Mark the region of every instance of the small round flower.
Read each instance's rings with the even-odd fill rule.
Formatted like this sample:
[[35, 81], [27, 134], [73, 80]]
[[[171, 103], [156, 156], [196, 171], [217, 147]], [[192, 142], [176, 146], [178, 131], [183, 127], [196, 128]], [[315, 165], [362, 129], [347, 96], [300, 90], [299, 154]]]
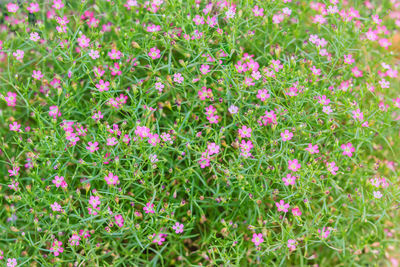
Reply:
[[183, 232], [184, 225], [179, 223], [180, 222], [176, 222], [176, 224], [171, 228], [176, 231], [174, 232], [178, 234]]
[[81, 35], [77, 40], [80, 47], [85, 48], [89, 46], [90, 41], [91, 40], [84, 35]]
[[115, 218], [115, 222], [118, 227], [123, 227], [124, 223], [124, 220], [122, 215], [115, 215], [114, 220]]
[[145, 207], [143, 207], [143, 211], [144, 210], [146, 214], [149, 213], [153, 213], [153, 214], [155, 213], [154, 208], [154, 204], [152, 203], [147, 203]]
[[346, 143], [348, 144], [343, 144], [342, 143], [341, 148], [343, 151], [343, 155], [345, 155], [349, 157], [352, 157], [353, 155], [353, 151], [354, 153], [355, 149], [351, 143]]
[[58, 255], [64, 251], [64, 249], [62, 247], [62, 242], [57, 240], [56, 238], [53, 243], [51, 248], [50, 249], [51, 252], [54, 253], [54, 256], [60, 256]]
[[282, 141], [288, 141], [292, 139], [293, 137], [293, 133], [287, 130], [285, 130], [282, 134], [281, 132]]
[[8, 258], [7, 261], [7, 267], [13, 267], [17, 266], [17, 260], [14, 258]]
[[288, 210], [290, 206], [289, 204], [284, 202], [284, 200], [280, 200], [280, 202], [277, 202], [275, 203], [277, 207], [278, 211], [288, 212]]
[[114, 186], [120, 183], [118, 178], [119, 177], [115, 175], [111, 172], [103, 179], [105, 179], [108, 185], [112, 185]]
[[228, 111], [232, 114], [237, 114], [239, 109], [237, 106], [233, 105], [231, 105], [228, 109]]
[[9, 3], [6, 5], [8, 12], [12, 13], [16, 13], [18, 11], [19, 7], [17, 4], [13, 3], [9, 2], [11, 3]]
[[289, 160], [288, 163], [288, 169], [289, 169], [295, 172], [299, 170], [301, 167], [301, 165], [299, 164], [297, 159], [293, 159], [295, 160]]
[[295, 183], [296, 177], [291, 175], [292, 174], [287, 174], [287, 176], [282, 178], [283, 183], [284, 181], [285, 186], [294, 185]]
[[287, 244], [287, 248], [288, 247], [290, 251], [292, 251], [296, 249], [297, 242], [295, 240], [291, 239], [289, 239]]
[[167, 240], [164, 238], [168, 235], [166, 234], [161, 233], [159, 234], [153, 234], [153, 238], [152, 243], [155, 243], [159, 245], [162, 245], [165, 240]]
[[378, 199], [382, 198], [383, 195], [382, 194], [380, 191], [373, 191], [374, 198]]
[[156, 59], [157, 59], [161, 57], [160, 52], [160, 51], [157, 47], [153, 47], [152, 49], [151, 47], [149, 54], [148, 52], [149, 58], [150, 56], [153, 60]]
[[241, 138], [250, 138], [251, 136], [252, 129], [247, 127], [248, 126], [243, 125], [241, 129], [238, 130], [240, 131], [238, 131]]
[[262, 233], [256, 234], [255, 232], [253, 235], [252, 241], [257, 248], [260, 244], [264, 242], [263, 236]]

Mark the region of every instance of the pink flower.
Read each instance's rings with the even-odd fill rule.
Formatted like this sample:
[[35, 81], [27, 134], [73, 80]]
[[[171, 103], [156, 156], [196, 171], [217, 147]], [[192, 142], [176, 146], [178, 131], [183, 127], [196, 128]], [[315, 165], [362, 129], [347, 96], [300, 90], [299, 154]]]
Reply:
[[292, 251], [296, 249], [297, 242], [295, 240], [291, 239], [289, 239], [288, 242], [287, 247], [288, 247], [290, 251]]
[[288, 16], [290, 16], [292, 12], [292, 10], [290, 8], [286, 7], [282, 9], [282, 13]]
[[295, 160], [289, 160], [288, 163], [288, 168], [291, 170], [295, 172], [300, 169], [301, 165], [299, 164], [297, 159], [293, 159]]
[[215, 154], [219, 153], [219, 151], [220, 147], [216, 144], [214, 143], [210, 143], [209, 145], [208, 143], [207, 149], [208, 153], [210, 156]]
[[256, 234], [255, 232], [253, 235], [252, 241], [257, 248], [260, 244], [264, 242], [263, 236], [262, 233]]
[[40, 70], [38, 71], [34, 70], [32, 76], [33, 78], [37, 80], [41, 80], [43, 77], [43, 75]]
[[378, 199], [382, 198], [383, 195], [382, 194], [380, 191], [373, 191], [374, 198]]
[[163, 234], [161, 233], [159, 234], [153, 234], [153, 238], [152, 243], [155, 243], [159, 245], [162, 245], [165, 240], [167, 240], [164, 238], [168, 235], [167, 234]]
[[344, 62], [350, 65], [354, 63], [356, 61], [352, 58], [354, 57], [350, 54], [346, 55], [344, 55]]
[[385, 49], [386, 49], [390, 46], [391, 46], [392, 43], [387, 39], [386, 38], [382, 38], [378, 40], [379, 45]]
[[385, 80], [386, 79], [382, 79], [378, 82], [381, 86], [381, 88], [385, 89], [390, 87], [390, 82]]
[[20, 189], [18, 188], [19, 182], [17, 182], [13, 179], [12, 178], [11, 183], [12, 184], [8, 185], [9, 188], [15, 191], [17, 191]]
[[338, 171], [338, 167], [337, 167], [335, 162], [331, 162], [326, 164], [327, 166], [328, 171], [331, 172], [332, 175], [336, 175], [337, 174], [336, 172]]
[[[16, 98], [17, 94], [12, 92], [7, 92], [7, 96], [4, 97], [7, 103], [7, 106], [15, 107], [16, 105], [16, 100], [17, 100]], [[400, 101], [400, 98], [399, 99]]]
[[108, 56], [112, 59], [120, 59], [122, 54], [121, 52], [114, 49], [112, 49], [109, 53], [108, 51]]
[[330, 99], [327, 98], [326, 95], [322, 95], [322, 97], [320, 96], [318, 96], [319, 101], [317, 102], [323, 105], [328, 105], [330, 103]]
[[358, 110], [352, 111], [353, 117], [355, 119], [359, 119], [357, 120], [363, 121], [364, 117], [363, 118], [363, 113], [359, 110], [361, 109], [356, 109]]
[[114, 217], [116, 225], [120, 227], [123, 227], [124, 223], [124, 220], [122, 215], [115, 215]]
[[53, 243], [51, 249], [50, 247], [50, 251], [54, 253], [54, 256], [57, 256], [65, 250], [62, 247], [62, 242], [57, 240], [56, 238]]
[[18, 176], [19, 174], [20, 167], [14, 166], [13, 167], [10, 171], [9, 169], [8, 172], [10, 177], [14, 176]]
[[293, 133], [289, 132], [291, 131], [285, 130], [282, 134], [281, 132], [282, 141], [287, 141], [292, 139], [293, 135]]
[[16, 52], [13, 52], [13, 55], [17, 60], [22, 62], [22, 60], [24, 56], [24, 51], [20, 50], [16, 50]]
[[301, 216], [302, 213], [298, 207], [296, 205], [296, 207], [292, 209], [292, 212], [293, 216]]
[[318, 233], [322, 236], [320, 237], [324, 239], [328, 238], [329, 234], [330, 234], [330, 230], [328, 228], [324, 227], [322, 229], [318, 229]]
[[53, 211], [62, 212], [62, 209], [60, 205], [56, 202], [55, 201], [52, 205], [51, 203], [51, 207]]
[[109, 176], [105, 176], [104, 178], [106, 181], [108, 185], [112, 185], [114, 186], [120, 183], [118, 178], [119, 177], [115, 175], [115, 177], [111, 171], [108, 175]]
[[217, 124], [218, 122], [219, 117], [218, 115], [215, 115], [211, 116], [207, 117], [207, 118], [211, 124]]
[[151, 48], [149, 53], [148, 54], [153, 60], [156, 59], [160, 58], [160, 50], [156, 47], [152, 47], [154, 48]]
[[89, 46], [90, 41], [91, 40], [84, 35], [81, 35], [77, 40], [80, 47], [84, 48]]
[[207, 89], [207, 88], [203, 86], [200, 91], [198, 91], [199, 98], [202, 100], [206, 100], [204, 99], [209, 98], [212, 96], [212, 92], [211, 89]]
[[193, 20], [197, 26], [198, 25], [204, 24], [204, 18], [198, 15], [196, 15], [193, 19]]
[[101, 203], [99, 199], [101, 198], [98, 196], [90, 196], [89, 203], [89, 204], [93, 206], [93, 208], [97, 208], [98, 204], [99, 206], [100, 204]]
[[120, 75], [122, 74], [122, 70], [121, 72], [120, 67], [118, 63], [116, 62], [115, 61], [113, 68], [111, 65], [109, 68], [110, 72], [111, 70], [111, 75], [116, 76], [116, 75]]
[[204, 75], [206, 75], [209, 71], [210, 73], [210, 66], [208, 65], [203, 65], [205, 64], [201, 65], [200, 70], [200, 72]]
[[155, 213], [154, 208], [154, 204], [149, 202], [148, 202], [144, 208], [143, 206], [143, 210], [144, 210], [146, 214], [151, 213], [155, 214], [153, 213]]
[[33, 2], [31, 3], [30, 4], [28, 8], [27, 6], [27, 10], [31, 13], [35, 13], [39, 11], [40, 10], [39, 5], [38, 3]]
[[60, 112], [58, 107], [56, 106], [50, 106], [49, 111], [49, 116], [53, 118], [54, 119], [58, 118], [57, 117], [57, 116], [59, 117], [61, 116], [61, 112]]
[[113, 146], [117, 144], [118, 142], [116, 138], [114, 137], [110, 137], [112, 138], [107, 138], [107, 144], [105, 145], [109, 146]]
[[323, 112], [327, 114], [329, 114], [333, 112], [332, 108], [329, 106], [324, 106], [323, 108]]
[[56, 175], [54, 179], [53, 181], [52, 179], [53, 185], [54, 183], [57, 188], [61, 186], [63, 188], [67, 188], [67, 183], [65, 181], [63, 176], [58, 176]]
[[9, 124], [9, 127], [10, 131], [20, 132], [21, 131], [20, 129], [21, 125], [16, 122], [11, 123], [13, 124]]
[[289, 204], [284, 202], [284, 200], [280, 200], [280, 202], [276, 202], [275, 205], [277, 206], [278, 210], [279, 211], [288, 212], [288, 210], [290, 206]]
[[242, 140], [241, 145], [240, 143], [240, 148], [244, 151], [249, 151], [253, 148], [253, 144], [249, 139], [248, 141]]
[[80, 236], [77, 234], [73, 234], [69, 240], [70, 245], [73, 246], [77, 246], [79, 245], [79, 241], [81, 240]]
[[312, 66], [311, 68], [311, 72], [312, 71], [314, 75], [318, 76], [321, 75], [321, 69], [319, 69], [314, 66]]
[[152, 146], [156, 146], [159, 142], [160, 144], [160, 139], [158, 134], [149, 134], [148, 139], [149, 137], [148, 142], [148, 143], [152, 145]]
[[181, 84], [184, 80], [184, 79], [181, 73], [177, 73], [175, 74], [174, 75], [174, 80], [173, 78], [174, 82], [175, 82], [179, 84]]
[[296, 178], [295, 176], [291, 176], [291, 174], [287, 174], [287, 176], [282, 178], [283, 183], [284, 181], [285, 186], [294, 185], [295, 183]]
[[17, 260], [14, 258], [8, 258], [7, 261], [7, 267], [16, 267], [17, 265]]
[[203, 152], [201, 158], [199, 159], [199, 163], [201, 168], [204, 168], [210, 165], [210, 160], [209, 156], [207, 152]]
[[343, 149], [343, 155], [345, 155], [351, 157], [352, 157], [353, 153], [355, 150], [355, 149], [351, 143], [346, 143], [348, 144], [343, 144], [341, 145], [341, 149]]
[[278, 24], [282, 22], [284, 19], [284, 14], [279, 11], [277, 12], [279, 13], [274, 14], [272, 18], [272, 20], [274, 24]]
[[98, 144], [98, 142], [88, 142], [88, 146], [85, 148], [87, 149], [91, 152], [93, 153], [93, 152], [98, 150], [99, 149]]
[[110, 89], [108, 88], [110, 84], [108, 81], [104, 82], [103, 80], [100, 80], [98, 84], [95, 85], [96, 87], [100, 92], [107, 91]]
[[95, 60], [96, 59], [100, 57], [99, 51], [91, 49], [89, 55], [91, 58]]
[[180, 222], [176, 222], [176, 224], [171, 228], [176, 231], [174, 232], [178, 234], [183, 232], [184, 225], [179, 223]]
[[159, 82], [157, 82], [156, 84], [155, 82], [155, 87], [161, 94], [163, 92], [163, 88], [165, 87], [163, 83]]
[[13, 3], [9, 3], [6, 5], [8, 12], [12, 13], [16, 13], [17, 12], [19, 8], [17, 4]]
[[261, 100], [262, 101], [266, 101], [266, 99], [270, 98], [270, 94], [269, 94], [267, 89], [261, 89], [263, 90], [258, 90], [257, 98]]
[[264, 10], [263, 8], [259, 8], [256, 4], [252, 10], [254, 14], [255, 17], [261, 16], [261, 18], [264, 14], [263, 12]]
[[206, 22], [209, 26], [209, 27], [213, 28], [216, 24], [217, 26], [218, 21], [216, 16], [210, 17], [211, 16], [207, 16], [207, 20]]
[[356, 65], [353, 69], [352, 67], [352, 70], [351, 70], [355, 78], [356, 77], [361, 77], [363, 76], [363, 72], [361, 70], [360, 71]]
[[64, 7], [64, 2], [63, 4], [62, 0], [54, 0], [53, 3], [52, 7], [55, 9], [59, 10], [60, 9]]
[[242, 128], [238, 130], [239, 134], [241, 138], [250, 138], [251, 136], [252, 129], [247, 127], [248, 126], [243, 125], [245, 126], [242, 126]]
[[[231, 114], [235, 114], [238, 113], [239, 108], [237, 106], [233, 105], [231, 105], [228, 109], [228, 110]], [[399, 109], [400, 107], [400, 97], [399, 99]]]
[[309, 143], [307, 148], [304, 150], [307, 150], [310, 154], [314, 154], [319, 153], [318, 145], [313, 145], [310, 143]]

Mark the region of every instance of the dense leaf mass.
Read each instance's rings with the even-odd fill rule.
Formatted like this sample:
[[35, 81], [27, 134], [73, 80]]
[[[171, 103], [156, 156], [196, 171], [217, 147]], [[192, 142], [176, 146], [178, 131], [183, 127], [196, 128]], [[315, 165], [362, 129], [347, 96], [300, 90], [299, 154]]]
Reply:
[[0, 1], [0, 252], [0, 266], [366, 266], [373, 263], [398, 264], [399, 210], [400, 195], [398, 170], [400, 137], [399, 52], [400, 0], [381, 1], [323, 0], [317, 2], [289, 0], [70, 0]]

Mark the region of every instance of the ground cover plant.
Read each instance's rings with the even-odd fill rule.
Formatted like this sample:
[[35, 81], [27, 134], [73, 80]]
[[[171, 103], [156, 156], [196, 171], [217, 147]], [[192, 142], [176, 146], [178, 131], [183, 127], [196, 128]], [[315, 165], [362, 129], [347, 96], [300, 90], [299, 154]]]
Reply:
[[391, 266], [398, 264], [399, 234], [399, 175], [398, 170], [400, 139], [399, 51], [400, 1], [343, 1], [247, 0], [225, 1], [180, 0], [122, 1], [101, 0], [1, 1], [0, 6], [0, 266]]

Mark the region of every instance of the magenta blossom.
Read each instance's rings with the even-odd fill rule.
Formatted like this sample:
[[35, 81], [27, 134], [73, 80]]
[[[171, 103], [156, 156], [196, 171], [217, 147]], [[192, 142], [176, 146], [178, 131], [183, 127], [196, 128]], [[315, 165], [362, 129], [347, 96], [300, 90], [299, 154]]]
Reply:
[[105, 176], [104, 180], [105, 178], [106, 181], [108, 185], [112, 185], [114, 186], [120, 183], [119, 182], [118, 176], [114, 175], [111, 171], [108, 175], [109, 176]]
[[56, 238], [53, 243], [51, 248], [50, 249], [51, 252], [54, 253], [54, 256], [57, 256], [65, 250], [62, 247], [62, 242], [57, 240]]
[[353, 156], [353, 151], [354, 153], [355, 149], [351, 143], [346, 143], [348, 144], [343, 144], [342, 143], [341, 148], [343, 151], [343, 155], [345, 155], [351, 157]]
[[256, 234], [255, 232], [253, 235], [252, 241], [257, 248], [260, 244], [264, 242], [263, 236], [262, 233]]
[[277, 206], [278, 210], [279, 211], [288, 212], [288, 210], [290, 206], [289, 204], [284, 202], [284, 200], [280, 200], [280, 202], [276, 202], [275, 205]]
[[297, 159], [293, 159], [295, 160], [289, 160], [288, 163], [288, 169], [289, 169], [295, 172], [299, 170], [301, 167], [301, 165], [299, 164]]
[[161, 233], [159, 234], [153, 234], [153, 238], [152, 243], [155, 243], [159, 245], [162, 245], [165, 240], [167, 240], [164, 238], [168, 235], [166, 234]]
[[183, 232], [184, 225], [179, 223], [180, 222], [176, 222], [176, 224], [171, 228], [176, 231], [174, 232], [178, 234]]
[[148, 54], [153, 60], [156, 59], [160, 58], [160, 50], [156, 47], [152, 47], [154, 48], [151, 48], [149, 53]]
[[281, 132], [282, 141], [288, 141], [292, 139], [293, 135], [293, 133], [287, 130], [285, 130], [282, 134]]

